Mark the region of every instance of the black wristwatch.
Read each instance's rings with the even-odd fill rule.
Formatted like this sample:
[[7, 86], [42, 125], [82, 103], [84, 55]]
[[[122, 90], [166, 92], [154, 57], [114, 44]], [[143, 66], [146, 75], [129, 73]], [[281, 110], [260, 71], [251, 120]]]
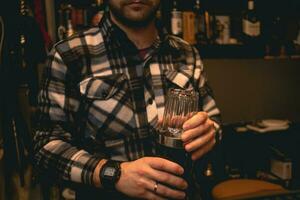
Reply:
[[121, 174], [121, 170], [120, 166], [121, 162], [120, 161], [108, 160], [102, 167], [100, 173], [100, 180], [101, 184], [104, 189], [114, 190], [115, 189], [115, 185], [120, 178]]

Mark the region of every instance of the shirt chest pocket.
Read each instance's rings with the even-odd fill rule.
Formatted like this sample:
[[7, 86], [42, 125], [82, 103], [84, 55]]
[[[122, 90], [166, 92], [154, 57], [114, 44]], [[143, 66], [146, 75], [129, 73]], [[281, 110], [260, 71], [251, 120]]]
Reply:
[[164, 72], [164, 83], [167, 90], [171, 88], [184, 89], [191, 89], [193, 86], [192, 81], [191, 83], [190, 77], [186, 74], [179, 71], [173, 70], [168, 70]]
[[87, 129], [89, 133], [96, 136], [100, 136], [105, 139], [114, 139], [118, 138], [122, 135], [130, 134], [135, 127], [135, 122], [133, 112], [132, 102], [130, 92], [128, 85], [128, 80], [124, 74], [115, 74], [117, 75], [101, 76], [97, 76], [85, 79], [79, 83], [80, 92], [83, 98], [85, 106], [85, 112], [87, 112]]

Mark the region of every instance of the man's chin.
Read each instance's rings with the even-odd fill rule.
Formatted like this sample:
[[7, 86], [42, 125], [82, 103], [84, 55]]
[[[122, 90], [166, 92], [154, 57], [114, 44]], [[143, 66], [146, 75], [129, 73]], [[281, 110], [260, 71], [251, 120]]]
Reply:
[[151, 20], [144, 20], [132, 19], [128, 19], [122, 22], [122, 23], [127, 26], [133, 28], [141, 28], [146, 27], [150, 24], [153, 19]]
[[146, 16], [142, 16], [137, 14], [138, 15], [123, 16], [115, 16], [118, 21], [122, 23], [122, 24], [131, 28], [141, 28], [146, 27], [155, 19], [155, 15]]

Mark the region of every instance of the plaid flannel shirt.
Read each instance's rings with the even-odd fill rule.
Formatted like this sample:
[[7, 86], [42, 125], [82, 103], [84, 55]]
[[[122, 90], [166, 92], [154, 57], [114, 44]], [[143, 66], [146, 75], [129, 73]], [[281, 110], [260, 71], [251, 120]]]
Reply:
[[62, 180], [93, 185], [92, 179], [94, 170], [99, 161], [104, 158], [119, 160], [133, 160], [146, 156], [155, 155], [155, 146], [154, 137], [158, 119], [161, 119], [164, 111], [165, 96], [168, 88], [193, 88], [200, 93], [199, 109], [207, 112], [211, 119], [218, 123], [220, 113], [212, 96], [212, 92], [208, 86], [201, 59], [196, 49], [181, 39], [170, 35], [164, 29], [159, 27], [159, 35], [147, 57], [143, 59], [139, 56], [138, 50], [122, 31], [112, 22], [107, 14], [97, 27], [77, 34], [56, 44], [50, 54], [44, 71], [42, 85], [38, 100], [39, 104], [39, 124], [34, 136], [35, 148], [35, 158], [38, 169], [44, 172], [51, 173]]

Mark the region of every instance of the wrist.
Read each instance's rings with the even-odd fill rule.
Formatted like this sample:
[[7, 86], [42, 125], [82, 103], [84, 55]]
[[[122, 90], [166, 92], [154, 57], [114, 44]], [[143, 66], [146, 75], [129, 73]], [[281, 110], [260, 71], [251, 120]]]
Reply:
[[108, 161], [104, 163], [101, 169], [99, 174], [99, 178], [101, 183], [101, 187], [108, 190], [112, 190], [116, 189], [116, 185], [120, 178], [121, 174], [121, 166], [120, 168], [121, 163], [120, 161], [110, 160], [106, 160]]
[[121, 187], [122, 183], [122, 182], [124, 179], [125, 170], [123, 169], [125, 169], [128, 162], [122, 162], [121, 164], [120, 162], [120, 166], [121, 174], [119, 179], [116, 183], [115, 186], [116, 190], [120, 191], [120, 189], [122, 186]]

